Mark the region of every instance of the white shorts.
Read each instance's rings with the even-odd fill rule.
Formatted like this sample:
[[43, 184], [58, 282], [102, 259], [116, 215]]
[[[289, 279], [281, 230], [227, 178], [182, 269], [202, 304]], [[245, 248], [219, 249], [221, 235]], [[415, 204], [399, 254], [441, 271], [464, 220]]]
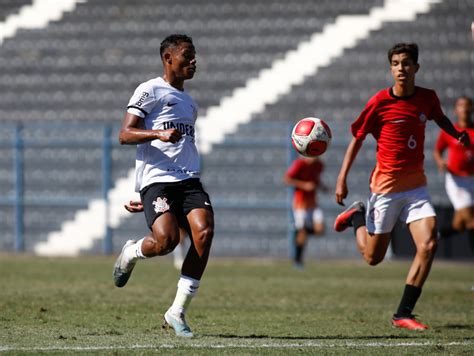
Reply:
[[312, 229], [315, 224], [323, 223], [324, 218], [322, 210], [319, 207], [314, 209], [294, 209], [293, 211], [295, 228], [298, 230], [302, 229], [306, 227], [307, 228]]
[[447, 172], [445, 182], [446, 191], [451, 202], [455, 210], [458, 210], [469, 207], [474, 206], [474, 176], [457, 176]]
[[384, 194], [378, 194], [372, 193], [369, 197], [367, 208], [367, 213], [366, 220], [368, 233], [375, 234], [387, 233], [392, 231], [398, 219], [407, 224], [414, 221], [427, 217], [436, 216], [435, 212], [430, 200], [426, 187], [421, 187], [410, 191]]

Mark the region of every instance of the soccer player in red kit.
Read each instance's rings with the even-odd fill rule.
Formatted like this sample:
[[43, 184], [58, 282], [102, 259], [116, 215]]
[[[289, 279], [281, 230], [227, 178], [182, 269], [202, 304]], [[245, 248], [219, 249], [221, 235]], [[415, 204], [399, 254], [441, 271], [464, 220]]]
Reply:
[[294, 266], [297, 268], [303, 268], [303, 253], [309, 234], [312, 233], [319, 235], [323, 234], [325, 230], [323, 212], [318, 206], [316, 193], [318, 189], [326, 189], [320, 180], [320, 176], [324, 168], [322, 161], [317, 157], [302, 157], [294, 160], [284, 176], [284, 180], [286, 184], [295, 188], [293, 198], [293, 207], [294, 221], [296, 233], [295, 239]]
[[407, 224], [416, 247], [416, 254], [407, 276], [405, 288], [398, 309], [392, 319], [392, 326], [414, 330], [421, 330], [429, 328], [416, 320], [412, 312], [421, 293], [423, 285], [429, 273], [436, 249], [436, 216], [426, 188], [427, 181], [424, 172], [424, 157], [423, 153], [426, 123], [432, 119], [437, 125], [456, 140], [467, 146], [469, 145], [469, 138], [465, 132], [459, 132], [443, 113], [436, 93], [432, 90], [415, 86], [415, 75], [419, 69], [417, 45], [400, 43], [392, 47], [387, 53], [394, 85], [380, 91], [370, 99], [359, 117], [351, 126], [353, 137], [346, 151], [336, 185], [336, 202], [342, 205], [348, 193], [346, 180], [350, 169], [358, 153], [367, 134], [372, 134], [377, 143], [376, 165], [370, 177], [370, 193], [367, 210], [362, 202], [355, 202], [337, 217], [334, 225], [335, 231], [341, 231], [353, 225], [358, 247], [363, 257], [369, 265], [376, 265], [382, 261], [389, 245], [391, 232], [398, 218]]
[[[445, 180], [446, 191], [455, 211], [452, 223], [452, 229], [459, 232], [467, 230], [468, 232], [471, 249], [474, 253], [474, 146], [468, 147], [460, 145], [458, 141], [441, 130], [433, 154], [440, 172], [446, 171]], [[471, 99], [465, 96], [457, 98], [455, 105], [454, 112], [457, 118], [456, 129], [461, 130], [465, 130], [468, 134], [472, 143], [474, 140], [474, 122], [472, 116], [473, 108]], [[448, 152], [447, 162], [443, 158], [443, 154], [446, 149]]]

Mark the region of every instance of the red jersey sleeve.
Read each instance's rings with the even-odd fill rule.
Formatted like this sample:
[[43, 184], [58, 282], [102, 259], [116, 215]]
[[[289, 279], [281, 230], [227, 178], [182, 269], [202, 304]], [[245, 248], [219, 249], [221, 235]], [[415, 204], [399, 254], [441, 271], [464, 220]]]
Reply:
[[441, 130], [437, 140], [436, 143], [435, 147], [437, 151], [442, 152], [448, 147], [448, 141], [445, 132]]
[[377, 117], [376, 112], [377, 104], [377, 100], [376, 95], [369, 100], [364, 109], [356, 120], [351, 126], [351, 130], [352, 134], [355, 138], [364, 140], [367, 134], [372, 133], [377, 123]]
[[287, 176], [294, 179], [297, 179], [302, 165], [302, 161], [298, 159], [297, 159], [295, 160], [294, 160], [290, 167], [288, 169], [286, 173]]

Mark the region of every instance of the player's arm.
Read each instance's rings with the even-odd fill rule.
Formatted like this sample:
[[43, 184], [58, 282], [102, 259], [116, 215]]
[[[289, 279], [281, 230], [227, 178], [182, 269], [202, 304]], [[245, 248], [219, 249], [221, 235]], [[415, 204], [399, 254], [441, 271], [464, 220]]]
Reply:
[[335, 196], [336, 198], [336, 202], [340, 205], [344, 205], [343, 200], [347, 197], [348, 193], [347, 182], [347, 177], [349, 173], [351, 167], [363, 143], [363, 140], [354, 137], [349, 144], [345, 154], [343, 162], [337, 179]]
[[174, 128], [165, 130], [148, 130], [140, 128], [140, 123], [142, 118], [127, 111], [123, 120], [119, 135], [119, 140], [120, 144], [138, 144], [158, 139], [164, 142], [176, 143], [181, 139], [182, 135], [178, 130]]
[[468, 147], [470, 146], [470, 142], [469, 137], [466, 131], [458, 131], [453, 125], [449, 118], [445, 116], [440, 117], [442, 118], [435, 118], [434, 120], [439, 127], [444, 131], [451, 136], [456, 139], [465, 146]]
[[439, 171], [442, 172], [446, 170], [447, 164], [445, 160], [443, 159], [442, 152], [435, 147], [435, 148], [433, 151], [433, 157], [437, 165]]
[[441, 172], [445, 171], [447, 166], [447, 162], [444, 160], [443, 155], [444, 152], [447, 147], [447, 145], [444, 138], [444, 135], [441, 131], [433, 150], [433, 157], [437, 165], [439, 171]]

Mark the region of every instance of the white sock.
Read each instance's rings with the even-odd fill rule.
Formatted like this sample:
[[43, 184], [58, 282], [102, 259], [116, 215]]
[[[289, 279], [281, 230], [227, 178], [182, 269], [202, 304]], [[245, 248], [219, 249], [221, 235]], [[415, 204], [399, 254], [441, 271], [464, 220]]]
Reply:
[[134, 246], [135, 248], [135, 255], [140, 259], [146, 259], [147, 257], [143, 255], [142, 250], [142, 244], [145, 238], [145, 237], [136, 242]]
[[192, 299], [195, 295], [199, 287], [200, 281], [187, 276], [181, 275], [178, 283], [178, 287], [175, 299], [170, 309], [173, 314], [178, 315], [182, 313], [184, 314], [190, 303]]
[[139, 240], [134, 244], [126, 248], [124, 252], [127, 261], [135, 261], [138, 259], [144, 259], [146, 258], [143, 254], [141, 250], [141, 246], [143, 242], [144, 238], [143, 238]]

